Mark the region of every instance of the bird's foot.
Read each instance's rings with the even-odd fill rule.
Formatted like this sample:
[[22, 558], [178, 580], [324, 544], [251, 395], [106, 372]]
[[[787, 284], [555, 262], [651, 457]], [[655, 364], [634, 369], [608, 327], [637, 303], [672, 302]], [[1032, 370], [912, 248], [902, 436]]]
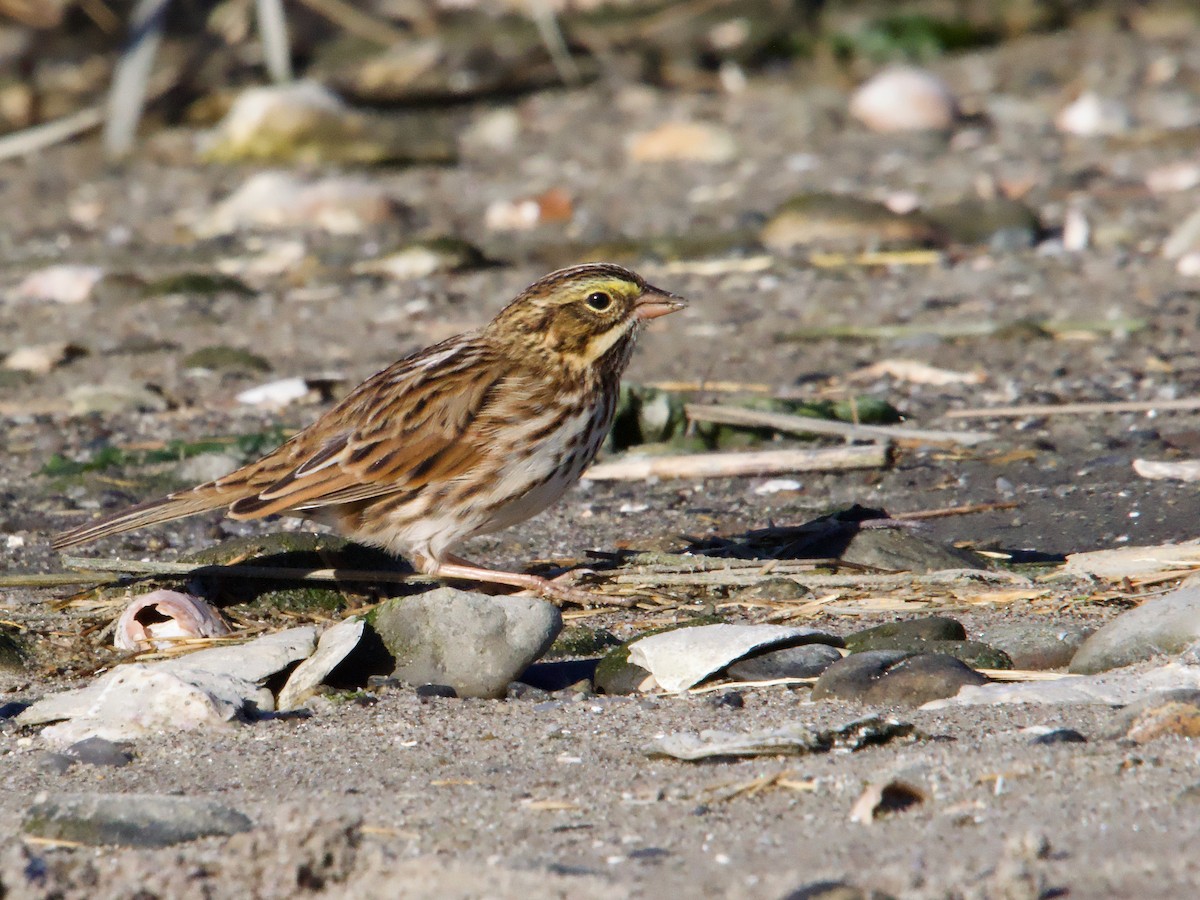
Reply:
[[567, 603], [583, 606], [608, 606], [629, 607], [637, 601], [632, 597], [620, 597], [594, 593], [565, 582], [572, 573], [567, 573], [555, 579], [549, 579], [536, 575], [487, 569], [456, 557], [448, 557], [445, 561], [430, 564], [424, 569], [425, 574], [444, 579], [473, 581], [478, 583], [504, 585], [521, 588], [521, 594], [539, 596], [560, 606]]

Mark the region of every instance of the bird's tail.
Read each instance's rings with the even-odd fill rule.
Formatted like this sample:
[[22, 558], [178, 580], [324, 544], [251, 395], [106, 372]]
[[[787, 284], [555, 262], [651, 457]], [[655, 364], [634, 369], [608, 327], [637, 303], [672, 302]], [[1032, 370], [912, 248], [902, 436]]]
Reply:
[[52, 548], [59, 549], [89, 542], [106, 536], [140, 528], [145, 526], [186, 517], [227, 506], [231, 499], [218, 493], [194, 489], [148, 501], [57, 534], [52, 539]]

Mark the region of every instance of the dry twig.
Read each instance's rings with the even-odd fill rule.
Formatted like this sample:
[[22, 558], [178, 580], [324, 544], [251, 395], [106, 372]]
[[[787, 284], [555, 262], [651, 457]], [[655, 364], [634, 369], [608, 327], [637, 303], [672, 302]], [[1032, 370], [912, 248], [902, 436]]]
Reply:
[[888, 449], [882, 445], [865, 445], [813, 450], [796, 449], [744, 452], [687, 454], [654, 456], [632, 456], [592, 466], [583, 477], [594, 481], [690, 478], [699, 479], [721, 477], [756, 476], [800, 472], [833, 471], [886, 467], [889, 460]]

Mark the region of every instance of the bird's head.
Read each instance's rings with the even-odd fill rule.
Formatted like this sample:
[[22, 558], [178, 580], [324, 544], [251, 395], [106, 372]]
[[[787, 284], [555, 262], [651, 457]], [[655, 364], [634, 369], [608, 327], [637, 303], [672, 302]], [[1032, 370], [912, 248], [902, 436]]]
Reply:
[[562, 364], [579, 369], [614, 366], [619, 370], [624, 368], [639, 330], [646, 321], [684, 308], [687, 302], [674, 294], [647, 284], [641, 276], [618, 265], [598, 263], [576, 266], [551, 273], [531, 285], [497, 315], [484, 332], [525, 345], [533, 352], [549, 354]]

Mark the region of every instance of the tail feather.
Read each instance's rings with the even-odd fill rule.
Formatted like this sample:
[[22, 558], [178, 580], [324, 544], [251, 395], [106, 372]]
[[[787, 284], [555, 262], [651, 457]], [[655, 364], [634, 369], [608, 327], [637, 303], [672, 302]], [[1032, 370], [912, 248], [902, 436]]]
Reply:
[[93, 541], [102, 537], [194, 515], [227, 506], [233, 498], [217, 494], [189, 491], [178, 495], [174, 494], [146, 502], [57, 534], [52, 539], [52, 548], [60, 549]]

